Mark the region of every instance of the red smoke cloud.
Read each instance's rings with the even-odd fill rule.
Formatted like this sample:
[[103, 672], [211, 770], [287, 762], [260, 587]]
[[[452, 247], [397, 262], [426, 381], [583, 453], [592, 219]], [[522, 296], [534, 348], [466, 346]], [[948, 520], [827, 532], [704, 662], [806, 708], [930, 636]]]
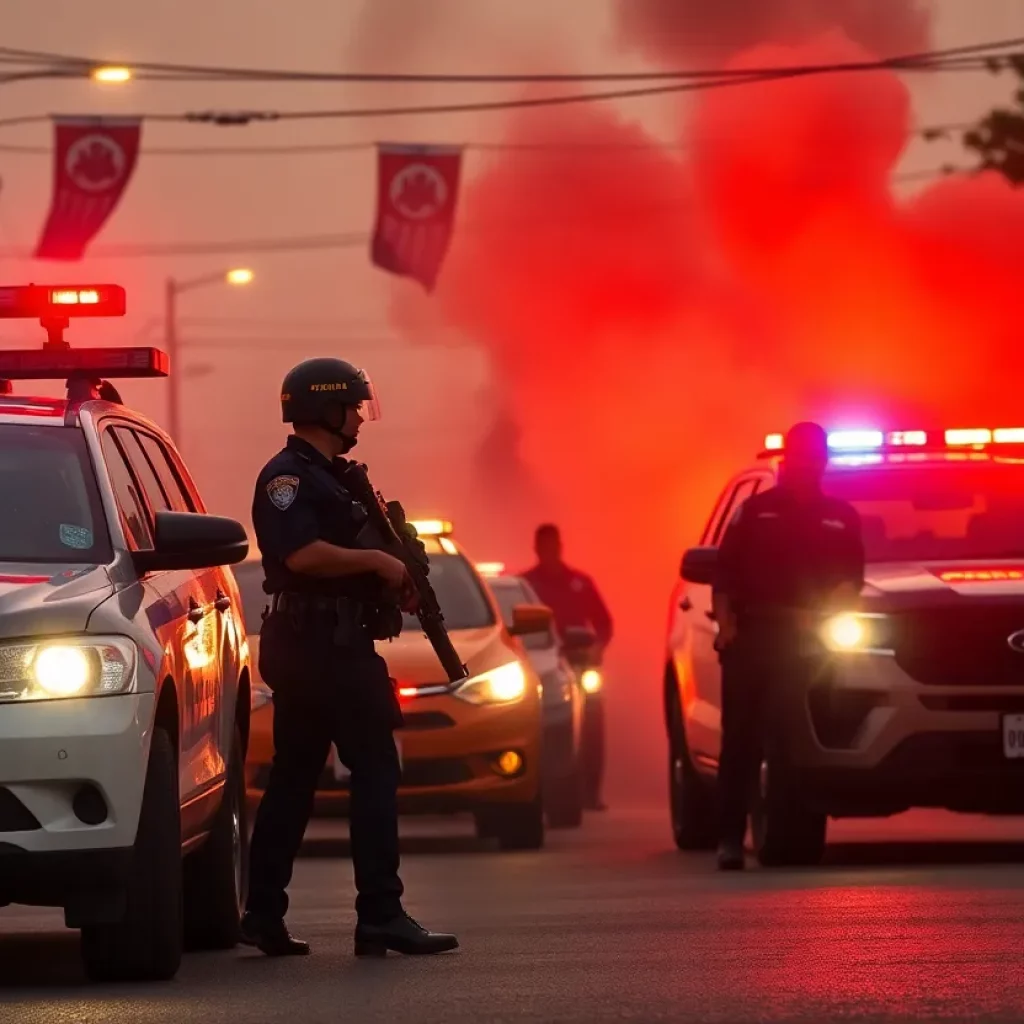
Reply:
[[803, 43], [831, 29], [841, 29], [849, 39], [874, 54], [882, 57], [924, 52], [929, 44], [929, 17], [926, 0], [619, 0], [617, 15], [619, 38], [625, 46], [637, 49], [655, 61], [674, 67], [718, 66], [741, 51], [766, 41], [790, 45]]
[[[992, 175], [943, 181], [904, 205], [893, 199], [889, 184], [911, 124], [908, 93], [896, 74], [877, 72], [788, 79], [701, 94], [684, 135], [686, 153], [665, 150], [603, 106], [521, 113], [508, 123], [508, 143], [552, 144], [552, 150], [504, 152], [475, 177], [463, 193], [458, 231], [433, 313], [488, 346], [498, 386], [519, 430], [494, 431], [485, 461], [492, 479], [505, 468], [525, 475], [533, 488], [528, 515], [483, 485], [474, 496], [475, 537], [489, 540], [486, 556], [522, 560], [535, 522], [553, 518], [564, 526], [569, 560], [594, 574], [608, 596], [620, 630], [611, 668], [612, 745], [621, 779], [630, 785], [662, 775], [664, 751], [659, 719], [666, 603], [684, 547], [695, 540], [724, 479], [750, 459], [763, 434], [810, 414], [830, 424], [911, 426], [1021, 419], [1016, 383], [1024, 356], [1016, 338], [1015, 291], [1024, 258], [1012, 241], [1024, 219], [1024, 198]], [[866, 52], [836, 32], [802, 46], [752, 48], [731, 63], [736, 67], [865, 59]]]

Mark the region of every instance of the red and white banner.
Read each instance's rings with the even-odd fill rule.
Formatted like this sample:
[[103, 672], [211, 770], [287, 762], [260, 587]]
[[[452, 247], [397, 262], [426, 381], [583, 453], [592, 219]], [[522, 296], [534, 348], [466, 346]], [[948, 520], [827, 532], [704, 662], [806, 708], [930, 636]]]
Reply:
[[372, 242], [372, 262], [384, 270], [417, 280], [429, 291], [433, 290], [448, 250], [452, 232], [460, 179], [462, 151], [460, 147], [399, 145], [383, 144], [378, 146], [378, 199], [377, 220]]
[[134, 171], [140, 148], [141, 118], [55, 117], [54, 184], [50, 212], [35, 252], [35, 258], [66, 261], [79, 260], [118, 204]]

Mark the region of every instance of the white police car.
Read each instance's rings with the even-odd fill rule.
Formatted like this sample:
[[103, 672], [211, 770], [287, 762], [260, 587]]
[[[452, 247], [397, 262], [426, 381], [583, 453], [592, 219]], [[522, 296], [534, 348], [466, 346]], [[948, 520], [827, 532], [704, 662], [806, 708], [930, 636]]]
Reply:
[[[167, 356], [155, 349], [69, 349], [60, 338], [69, 316], [115, 316], [124, 314], [124, 291], [116, 286], [0, 288], [0, 317], [38, 317], [51, 337], [40, 350], [0, 351], [0, 749], [0, 902], [63, 907], [67, 926], [80, 929], [84, 964], [92, 979], [169, 978], [178, 970], [183, 947], [225, 948], [237, 943], [246, 867], [244, 760], [249, 728], [249, 666], [240, 601], [228, 565], [247, 555], [246, 530], [233, 520], [210, 516], [171, 440], [154, 424], [124, 407], [106, 377], [167, 376]], [[15, 395], [10, 380], [67, 379], [67, 400]]]
[[[785, 708], [783, 741], [767, 755], [752, 817], [754, 848], [762, 864], [815, 864], [825, 849], [827, 817], [885, 816], [921, 806], [993, 814], [1024, 814], [1024, 429], [974, 429], [832, 432], [824, 491], [850, 502], [860, 513], [868, 562], [859, 611], [820, 620], [820, 632], [806, 638], [822, 672]], [[710, 586], [718, 544], [739, 503], [776, 482], [783, 437], [770, 434], [760, 459], [727, 482], [709, 518], [699, 546], [687, 552], [671, 603], [666, 650], [664, 705], [670, 752], [671, 814], [675, 841], [683, 849], [713, 845], [715, 838], [714, 788], [721, 744], [721, 682]]]

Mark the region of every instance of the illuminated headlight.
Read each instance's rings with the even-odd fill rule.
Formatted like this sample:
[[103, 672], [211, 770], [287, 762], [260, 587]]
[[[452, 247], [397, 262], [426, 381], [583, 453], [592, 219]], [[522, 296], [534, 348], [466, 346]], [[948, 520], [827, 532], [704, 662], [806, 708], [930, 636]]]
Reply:
[[830, 651], [841, 653], [860, 653], [893, 654], [893, 645], [890, 621], [887, 616], [878, 614], [850, 613], [841, 613], [828, 618], [823, 625], [820, 632], [821, 640]]
[[520, 700], [525, 696], [527, 685], [526, 675], [520, 661], [514, 661], [471, 678], [461, 685], [453, 694], [459, 698], [474, 704], [499, 704], [512, 703]]
[[0, 700], [37, 700], [122, 694], [133, 688], [136, 650], [133, 642], [121, 637], [82, 637], [54, 640], [36, 644], [0, 644]]
[[603, 681], [601, 673], [596, 669], [588, 669], [582, 673], [581, 680], [581, 684], [584, 690], [588, 694], [593, 694], [597, 693], [602, 689]]

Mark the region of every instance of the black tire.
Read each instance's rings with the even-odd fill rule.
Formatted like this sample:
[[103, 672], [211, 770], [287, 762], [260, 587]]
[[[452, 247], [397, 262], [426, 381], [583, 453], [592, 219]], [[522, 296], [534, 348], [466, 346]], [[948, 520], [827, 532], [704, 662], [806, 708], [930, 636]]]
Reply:
[[86, 926], [81, 931], [81, 953], [87, 976], [94, 981], [168, 980], [174, 977], [180, 967], [183, 945], [182, 870], [179, 796], [176, 752], [168, 733], [158, 727], [153, 734], [138, 828], [127, 886], [125, 915], [119, 923]]
[[539, 793], [535, 799], [525, 804], [509, 804], [494, 808], [487, 816], [494, 815], [489, 823], [491, 835], [496, 838], [500, 849], [510, 851], [537, 850], [543, 847], [545, 838], [544, 811], [542, 799]]
[[716, 844], [717, 833], [716, 810], [713, 787], [702, 778], [692, 763], [678, 700], [674, 695], [670, 698], [669, 747], [669, 792], [671, 823], [674, 841], [678, 849], [688, 851], [713, 849]]
[[570, 773], [563, 777], [551, 780], [546, 789], [544, 796], [544, 804], [548, 827], [554, 829], [579, 828], [583, 820], [583, 780], [581, 768], [578, 760], [574, 760], [573, 767]]
[[780, 761], [770, 755], [762, 769], [761, 781], [754, 799], [751, 817], [754, 849], [758, 862], [764, 867], [815, 866], [820, 864], [826, 847], [827, 827], [827, 815], [807, 809], [799, 794], [786, 780], [786, 772]]
[[236, 726], [223, 798], [210, 834], [203, 846], [185, 860], [184, 875], [185, 945], [190, 950], [233, 949], [240, 940], [240, 920], [248, 882], [248, 853], [247, 810], [241, 735]]

